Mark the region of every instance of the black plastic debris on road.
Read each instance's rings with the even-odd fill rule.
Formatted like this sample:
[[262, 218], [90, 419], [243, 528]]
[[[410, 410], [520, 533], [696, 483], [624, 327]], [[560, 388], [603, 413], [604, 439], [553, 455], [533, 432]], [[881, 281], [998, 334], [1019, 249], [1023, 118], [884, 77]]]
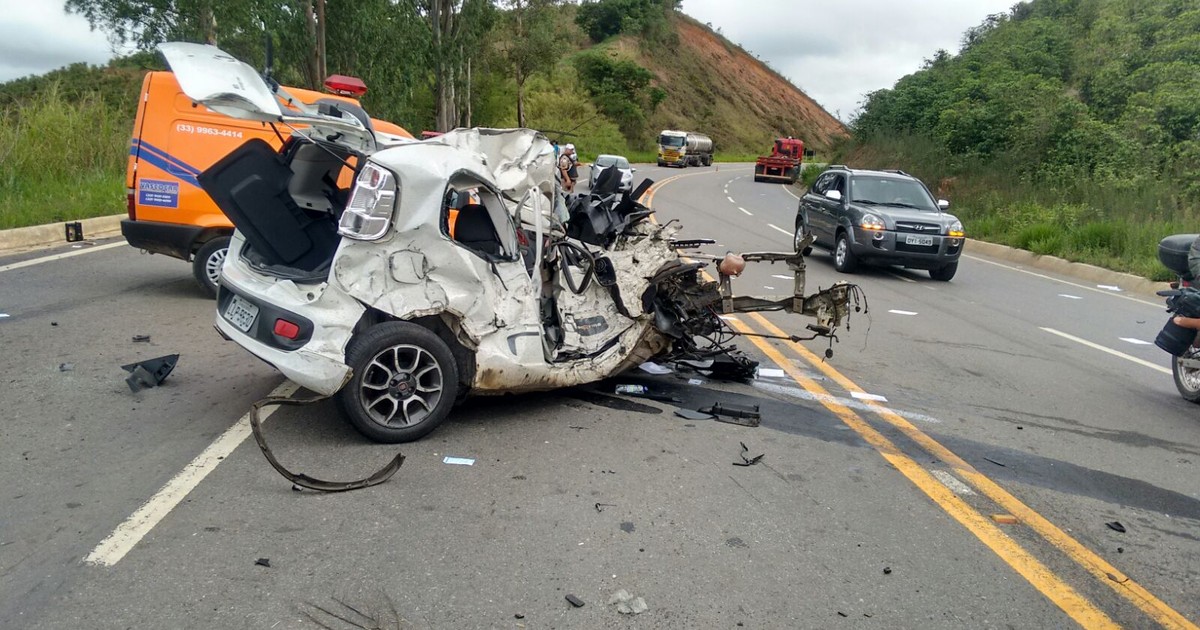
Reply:
[[733, 465], [738, 466], [746, 467], [754, 465], [760, 462], [765, 457], [765, 453], [752, 457], [747, 457], [746, 454], [749, 449], [743, 442], [739, 442], [742, 449], [741, 455], [742, 462], [733, 462]]
[[749, 427], [759, 427], [761, 420], [761, 416], [758, 405], [740, 405], [728, 403], [715, 402], [713, 405], [699, 409], [701, 413], [711, 414], [717, 421]]
[[710, 420], [715, 418], [712, 414], [685, 408], [681, 408], [674, 412], [676, 416], [686, 419], [693, 420]]
[[155, 387], [162, 383], [172, 371], [176, 365], [180, 355], [172, 354], [122, 366], [120, 367], [131, 374], [125, 379], [132, 392], [137, 392], [142, 389]]
[[270, 562], [268, 558], [259, 558], [255, 560], [255, 565], [270, 568]]
[[132, 336], [132, 342], [139, 343], [148, 343], [151, 339], [151, 335], [144, 335], [140, 334]]
[[1108, 528], [1120, 533], [1126, 533], [1127, 531], [1126, 527], [1118, 521], [1104, 523]]
[[64, 224], [65, 232], [65, 239], [68, 243], [84, 241], [84, 235], [82, 222], [78, 221], [73, 222], [68, 222]]
[[565, 599], [574, 607], [578, 608], [583, 606], [586, 604], [580, 599], [572, 594], [566, 594]]

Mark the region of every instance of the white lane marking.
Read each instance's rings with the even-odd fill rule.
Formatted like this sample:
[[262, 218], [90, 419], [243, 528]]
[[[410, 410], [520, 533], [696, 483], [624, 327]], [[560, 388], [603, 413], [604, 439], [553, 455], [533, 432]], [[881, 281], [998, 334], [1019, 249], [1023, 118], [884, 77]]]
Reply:
[[[877, 404], [869, 405], [864, 402], [850, 398], [839, 397], [823, 394], [816, 394], [797, 387], [756, 380], [751, 383], [752, 387], [808, 401], [829, 402], [855, 410], [874, 413], [882, 407]], [[943, 421], [927, 415], [911, 412], [888, 409], [886, 410], [911, 421], [933, 424], [938, 424]]]
[[10, 316], [9, 314], [5, 313], [0, 313], [0, 319], [9, 318]]
[[775, 274], [776, 275], [772, 275], [773, 278], [787, 280], [793, 280], [795, 276], [791, 276]]
[[1101, 289], [1114, 292], [1122, 292], [1122, 290], [1119, 286], [1111, 285], [1096, 285], [1098, 289]]
[[737, 208], [742, 212], [748, 216], [753, 216], [753, 214], [742, 207]]
[[729, 315], [718, 315], [719, 319], [725, 320], [736, 321], [740, 321], [738, 317]]
[[1076, 296], [1068, 294], [1061, 294], [1060, 292], [1059, 296], [1065, 298], [1075, 300], [1082, 300], [1083, 298], [1079, 296]]
[[1010, 270], [1074, 287], [1085, 290], [1103, 294], [1158, 308], [1162, 308], [1162, 304], [1156, 303], [1122, 294], [1118, 294], [1110, 291], [1106, 291], [1053, 277], [1004, 264], [965, 254], [962, 257]]
[[7, 265], [0, 266], [0, 273], [72, 257], [121, 246], [127, 246], [127, 242], [122, 241], [95, 246], [90, 248], [21, 261]]
[[764, 289], [771, 290], [775, 290], [775, 287], [766, 285], [763, 285]]
[[880, 402], [888, 402], [885, 396], [856, 391], [852, 391], [851, 394], [853, 398]]
[[971, 488], [961, 481], [948, 471], [937, 469], [932, 469], [928, 471], [951, 491], [961, 496], [972, 496], [976, 494]]
[[914, 316], [919, 313], [910, 311], [893, 309], [888, 311], [890, 313], [899, 315], [910, 316]]
[[733, 197], [727, 196], [728, 201], [735, 204], [736, 202], [731, 198]]
[[1109, 354], [1160, 372], [1166, 374], [1171, 374], [1171, 370], [1164, 367], [1101, 345], [1074, 336], [1051, 328], [1041, 327], [1040, 329], [1044, 331]]
[[1121, 337], [1120, 340], [1136, 345], [1153, 345], [1152, 343], [1139, 339], [1133, 338]]
[[777, 226], [769, 223], [768, 226], [772, 228], [789, 236], [795, 237], [793, 233]]
[[916, 280], [898, 274], [890, 271], [885, 271], [885, 275], [886, 274], [906, 282], [912, 283], [916, 283]]
[[794, 197], [795, 199], [799, 200], [802, 199], [790, 190], [790, 186], [785, 184], [781, 184], [782, 188], [790, 195]]
[[[248, 412], [232, 426], [217, 438], [141, 507], [122, 523], [92, 551], [83, 559], [85, 563], [103, 566], [114, 566], [209, 474], [251, 434]], [[287, 380], [268, 395], [289, 397], [297, 391], [298, 386]], [[279, 407], [273, 407], [260, 415], [264, 422]]]

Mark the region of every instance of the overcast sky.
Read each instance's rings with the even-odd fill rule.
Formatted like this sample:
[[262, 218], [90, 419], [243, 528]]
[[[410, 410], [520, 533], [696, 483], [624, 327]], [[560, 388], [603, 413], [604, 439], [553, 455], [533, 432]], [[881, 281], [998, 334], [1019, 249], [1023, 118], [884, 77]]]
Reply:
[[[918, 69], [923, 61], [941, 48], [957, 53], [963, 31], [980, 23], [989, 14], [1006, 11], [1017, 0], [839, 0], [819, 3], [811, 0], [683, 0], [683, 10], [687, 14], [720, 30], [724, 35], [767, 62], [832, 113], [848, 121], [867, 92], [894, 85], [896, 80]], [[105, 35], [91, 31], [83, 17], [65, 14], [59, 0], [0, 0], [0, 81], [41, 73], [74, 62], [103, 63], [113, 55]]]
[[919, 69], [923, 61], [942, 48], [957, 54], [964, 30], [981, 23], [987, 15], [1006, 11], [1018, 0], [836, 0], [828, 3], [809, 0], [758, 0], [738, 2], [727, 0], [683, 0], [683, 12], [720, 30], [724, 36], [754, 54], [790, 80], [831, 113], [848, 122], [867, 92], [892, 87], [898, 79]]

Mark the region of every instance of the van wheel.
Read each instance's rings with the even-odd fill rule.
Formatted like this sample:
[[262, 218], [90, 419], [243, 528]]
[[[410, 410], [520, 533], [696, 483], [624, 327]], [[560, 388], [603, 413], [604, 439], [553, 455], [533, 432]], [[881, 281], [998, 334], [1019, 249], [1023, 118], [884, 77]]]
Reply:
[[408, 322], [385, 322], [371, 328], [352, 339], [348, 347], [346, 361], [353, 371], [353, 377], [337, 394], [338, 404], [353, 426], [366, 437], [378, 442], [399, 443], [417, 440], [432, 432], [444, 421], [455, 403], [458, 391], [458, 369], [450, 349], [435, 333], [424, 327]]
[[210, 298], [216, 298], [221, 269], [226, 257], [231, 239], [227, 236], [221, 236], [210, 240], [200, 247], [193, 259], [193, 273], [197, 282]]

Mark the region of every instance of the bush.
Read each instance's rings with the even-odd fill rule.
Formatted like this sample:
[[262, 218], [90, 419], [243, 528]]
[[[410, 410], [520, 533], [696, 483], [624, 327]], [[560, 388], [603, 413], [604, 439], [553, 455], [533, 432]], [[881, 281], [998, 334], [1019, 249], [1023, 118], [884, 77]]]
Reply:
[[57, 84], [51, 84], [24, 101], [0, 112], [0, 162], [5, 166], [0, 173], [0, 229], [114, 214], [124, 211], [124, 171], [135, 110], [117, 109], [95, 93], [66, 98]]

